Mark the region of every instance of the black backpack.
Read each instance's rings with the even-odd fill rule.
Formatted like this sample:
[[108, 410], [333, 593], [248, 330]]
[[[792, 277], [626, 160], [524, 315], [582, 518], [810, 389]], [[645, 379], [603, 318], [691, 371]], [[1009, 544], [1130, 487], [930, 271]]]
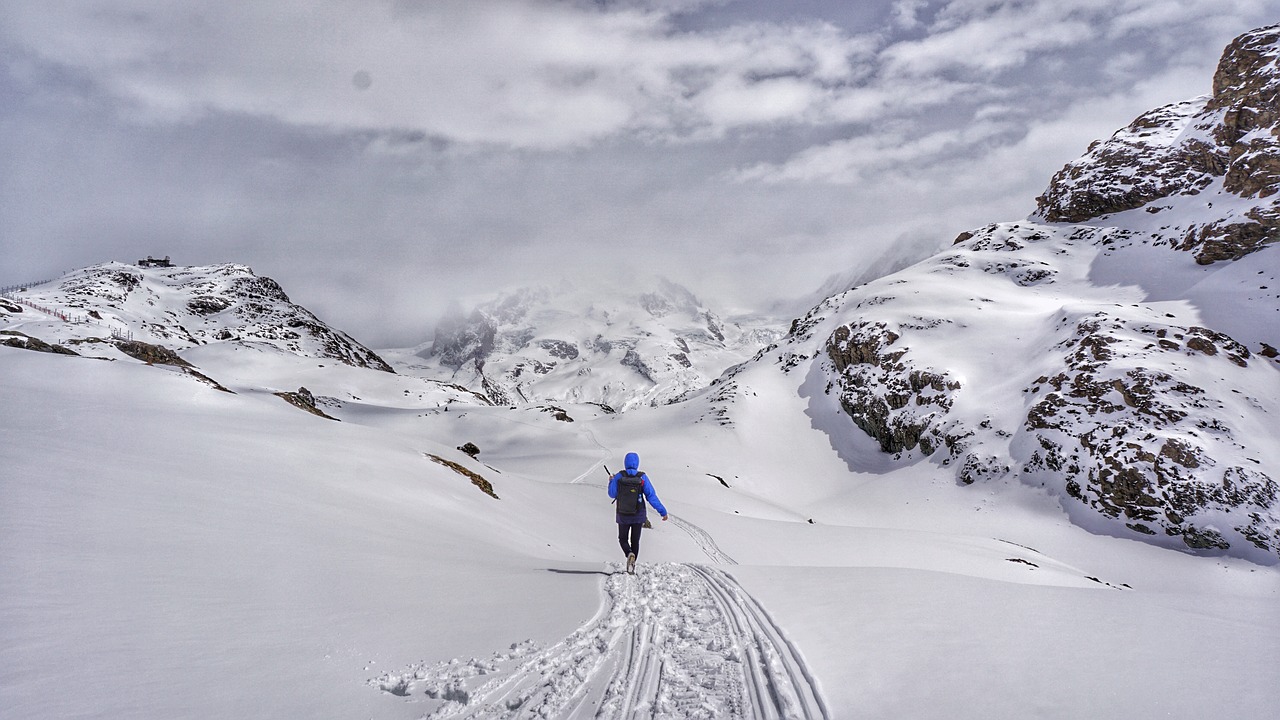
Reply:
[[643, 487], [645, 479], [645, 475], [639, 471], [635, 476], [629, 476], [624, 472], [619, 474], [617, 485], [617, 512], [622, 515], [636, 515], [643, 509]]

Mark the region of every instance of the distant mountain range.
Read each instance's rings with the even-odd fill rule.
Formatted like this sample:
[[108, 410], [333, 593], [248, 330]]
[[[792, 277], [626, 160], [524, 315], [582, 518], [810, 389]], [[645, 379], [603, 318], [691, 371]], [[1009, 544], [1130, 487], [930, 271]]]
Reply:
[[755, 319], [726, 319], [700, 302], [690, 290], [662, 278], [595, 292], [569, 287], [528, 288], [505, 294], [466, 313], [456, 313], [439, 324], [433, 340], [420, 351], [438, 377], [446, 377], [490, 398], [495, 404], [513, 405], [537, 402], [596, 403], [617, 410], [675, 402], [704, 387], [726, 369], [746, 359], [783, 334], [784, 322]]

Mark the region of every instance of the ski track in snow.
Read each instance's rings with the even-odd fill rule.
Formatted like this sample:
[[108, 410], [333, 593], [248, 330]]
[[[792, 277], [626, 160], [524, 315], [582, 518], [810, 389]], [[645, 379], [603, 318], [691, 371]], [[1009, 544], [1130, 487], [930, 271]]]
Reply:
[[714, 567], [673, 563], [641, 566], [630, 576], [613, 563], [603, 586], [601, 607], [593, 618], [562, 641], [540, 650], [529, 640], [484, 658], [415, 665], [403, 672], [384, 675], [369, 682], [385, 692], [422, 702], [430, 700], [440, 703], [426, 718], [740, 718], [754, 720], [829, 718], [828, 711], [802, 658], [767, 612], [728, 574]]
[[711, 560], [715, 563], [725, 565], [734, 565], [739, 564], [726, 553], [721, 550], [710, 535], [701, 528], [674, 515], [668, 515], [671, 521], [682, 530], [686, 532]]
[[[612, 451], [600, 442], [593, 431], [589, 427], [584, 431], [593, 444], [601, 450], [601, 459], [591, 465], [588, 469], [571, 481], [572, 485], [582, 483], [599, 468], [603, 468], [608, 459], [613, 456]], [[594, 485], [596, 483], [587, 483]]]

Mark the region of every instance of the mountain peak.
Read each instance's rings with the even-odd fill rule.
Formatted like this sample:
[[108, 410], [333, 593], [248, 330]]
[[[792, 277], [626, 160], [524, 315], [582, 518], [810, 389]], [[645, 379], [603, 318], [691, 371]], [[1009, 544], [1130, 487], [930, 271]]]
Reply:
[[[1107, 140], [1093, 143], [1082, 158], [1069, 163], [1053, 177], [1045, 193], [1037, 198], [1036, 219], [1052, 222], [1088, 223], [1105, 219], [1105, 224], [1141, 229], [1161, 228], [1161, 237], [1177, 248], [1194, 253], [1199, 264], [1240, 258], [1280, 239], [1280, 92], [1280, 24], [1239, 35], [1225, 50], [1214, 77], [1212, 95], [1175, 103], [1145, 113]], [[1139, 210], [1144, 214], [1121, 219], [1115, 216]]]
[[281, 286], [271, 278], [255, 274], [247, 265], [231, 263], [209, 266], [137, 265], [109, 262], [72, 271], [50, 284], [21, 291], [22, 298], [65, 314], [75, 322], [57, 323], [52, 329], [55, 335], [72, 337], [105, 336], [125, 337], [182, 349], [224, 341], [262, 342], [299, 355], [337, 360], [348, 365], [394, 372], [379, 356], [344, 333], [327, 325], [305, 308], [292, 302]]
[[1213, 77], [1213, 96], [1208, 109], [1249, 107], [1255, 112], [1251, 115], [1260, 119], [1259, 127], [1273, 127], [1280, 108], [1280, 23], [1242, 34], [1226, 47]]

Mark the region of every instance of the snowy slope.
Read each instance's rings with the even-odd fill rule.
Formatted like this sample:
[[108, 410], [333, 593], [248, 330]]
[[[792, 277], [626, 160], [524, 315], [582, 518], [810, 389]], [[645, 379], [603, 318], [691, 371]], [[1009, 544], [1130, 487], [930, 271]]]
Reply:
[[[832, 297], [795, 322], [786, 340], [726, 376], [709, 398], [722, 422], [733, 422], [737, 386], [772, 371], [806, 376], [811, 415], [837, 405], [845, 418], [828, 428], [838, 446], [849, 433], [869, 436], [899, 469], [926, 459], [961, 484], [1000, 487], [1016, 481], [1055, 494], [1075, 522], [1094, 530], [1207, 553], [1226, 552], [1274, 565], [1280, 557], [1280, 455], [1273, 438], [1280, 407], [1280, 250], [1268, 219], [1280, 208], [1280, 174], [1248, 191], [1232, 184], [1233, 164], [1204, 162], [1207, 174], [1190, 179], [1182, 162], [1209, 139], [1229, 136], [1220, 126], [1271, 104], [1280, 81], [1276, 59], [1280, 28], [1246, 34], [1224, 54], [1224, 68], [1263, 76], [1238, 78], [1220, 69], [1216, 96], [1153, 111], [1058, 174], [1041, 200], [1041, 218], [1079, 212], [1078, 223], [1029, 221], [991, 225], [962, 235], [951, 249], [913, 267]], [[1271, 129], [1234, 138], [1248, 149], [1214, 146], [1208, 150], [1246, 163], [1277, 150]], [[1216, 264], [1209, 247], [1234, 250]], [[1236, 228], [1209, 241], [1207, 228]]]
[[466, 313], [443, 320], [429, 346], [422, 350], [424, 373], [431, 377], [447, 377], [502, 404], [598, 402], [615, 410], [674, 402], [705, 386], [727, 368], [742, 361], [781, 334], [781, 324], [757, 319], [735, 321], [724, 319], [698, 301], [692, 292], [669, 281], [656, 278], [593, 291], [571, 286], [528, 288], [505, 294]]
[[[811, 414], [836, 405], [844, 418], [830, 430], [837, 435], [860, 434], [873, 440], [895, 469], [926, 460], [959, 483], [1000, 486], [1012, 480], [1051, 490], [1076, 521], [1096, 531], [1124, 534], [1191, 548], [1224, 550], [1274, 564], [1280, 542], [1274, 477], [1280, 464], [1271, 428], [1280, 412], [1280, 368], [1274, 360], [1249, 351], [1263, 341], [1243, 334], [1241, 342], [1206, 325], [1207, 317], [1230, 314], [1248, 288], [1191, 300], [1192, 290], [1210, 282], [1217, 269], [1198, 267], [1190, 256], [1138, 243], [1114, 251], [1113, 232], [1015, 223], [985, 228], [950, 252], [835, 298], [800, 321], [787, 341], [720, 383], [727, 388], [771, 371], [807, 377]], [[1272, 279], [1280, 273], [1274, 249], [1239, 260], [1235, 272]], [[1139, 284], [1153, 276], [1182, 277], [1182, 292], [1166, 281], [1156, 301]], [[1109, 264], [1106, 284], [1097, 283], [1091, 270]], [[1135, 275], [1125, 279], [1112, 263], [1120, 257]]]
[[[871, 463], [882, 454], [870, 442], [836, 452], [804, 411], [797, 374], [773, 373], [741, 388], [733, 425], [698, 421], [704, 408], [686, 403], [611, 415], [594, 406], [571, 406], [572, 424], [535, 408], [511, 409], [404, 392], [412, 378], [223, 343], [184, 351], [232, 394], [161, 367], [0, 347], [4, 441], [0, 449], [0, 701], [5, 717], [530, 717], [570, 717], [602, 707], [604, 717], [988, 717], [1033, 709], [1043, 716], [1196, 717], [1226, 708], [1235, 716], [1263, 716], [1280, 698], [1268, 677], [1278, 657], [1280, 574], [1228, 557], [1215, 562], [1085, 532], [1059, 520], [1054, 502], [1030, 488], [976, 497], [921, 463], [887, 478], [878, 468], [850, 473], [849, 451]], [[639, 577], [615, 576], [618, 554], [602, 468], [636, 449], [674, 518], [645, 533]], [[304, 374], [339, 423], [302, 412], [273, 396], [269, 386]], [[489, 481], [497, 500], [478, 489], [466, 471]], [[454, 449], [468, 440], [481, 448], [475, 460]]]

